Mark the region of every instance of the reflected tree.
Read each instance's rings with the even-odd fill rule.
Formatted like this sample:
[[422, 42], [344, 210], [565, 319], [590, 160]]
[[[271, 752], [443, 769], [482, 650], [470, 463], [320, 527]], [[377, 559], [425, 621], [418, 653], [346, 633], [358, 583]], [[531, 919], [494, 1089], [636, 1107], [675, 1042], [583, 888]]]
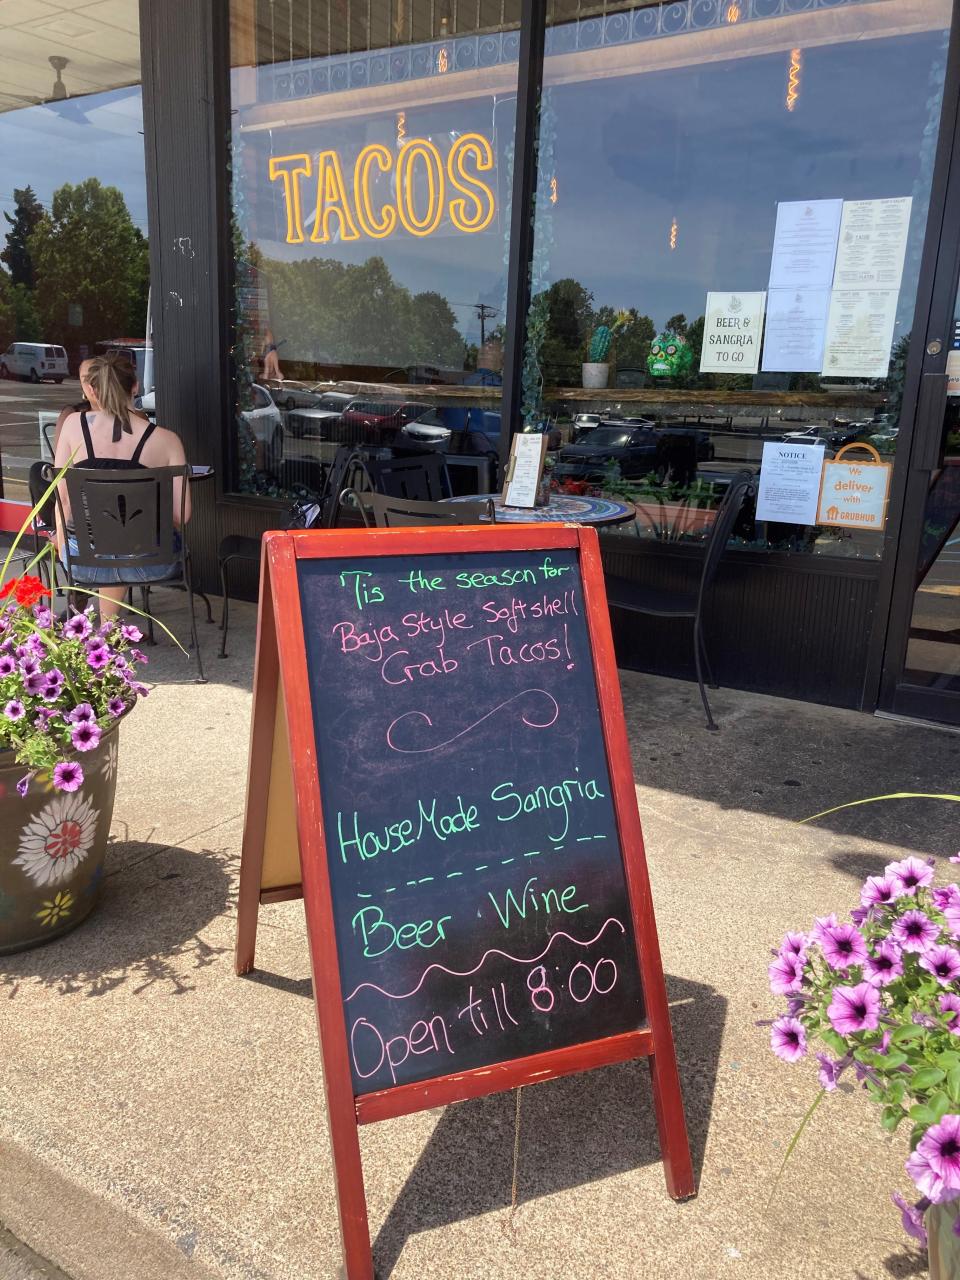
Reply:
[[88, 344], [146, 330], [147, 241], [133, 223], [121, 192], [91, 177], [80, 184], [65, 184], [54, 193], [50, 215], [44, 213], [33, 229], [27, 243], [34, 273], [36, 306], [43, 329], [43, 340], [72, 345], [78, 342]]

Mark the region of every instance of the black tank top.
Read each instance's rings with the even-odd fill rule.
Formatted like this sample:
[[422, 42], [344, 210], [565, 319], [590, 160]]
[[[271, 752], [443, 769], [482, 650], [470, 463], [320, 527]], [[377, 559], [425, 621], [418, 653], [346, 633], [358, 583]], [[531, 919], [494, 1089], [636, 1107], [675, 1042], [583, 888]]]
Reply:
[[[81, 411], [80, 419], [82, 432], [88, 458], [74, 462], [75, 466], [87, 469], [143, 469], [145, 465], [139, 460], [144, 446], [155, 429], [155, 423], [150, 422], [137, 444], [131, 458], [127, 459], [110, 457], [98, 458], [95, 453], [86, 413]], [[122, 424], [119, 418], [115, 417], [113, 441], [119, 441]]]

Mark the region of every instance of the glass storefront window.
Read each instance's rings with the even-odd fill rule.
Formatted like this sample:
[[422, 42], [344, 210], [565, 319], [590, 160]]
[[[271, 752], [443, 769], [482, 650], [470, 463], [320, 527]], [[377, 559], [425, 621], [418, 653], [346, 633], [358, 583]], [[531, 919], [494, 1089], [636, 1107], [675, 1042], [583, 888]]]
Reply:
[[30, 465], [45, 456], [43, 427], [50, 433], [62, 407], [81, 399], [77, 369], [82, 358], [114, 348], [128, 351], [146, 391], [153, 384], [146, 339], [149, 282], [138, 0], [119, 0], [107, 6], [59, 0], [36, 10], [7, 4], [0, 9], [0, 377], [0, 497], [27, 502]]
[[232, 163], [237, 486], [241, 491], [277, 496], [315, 491], [339, 446], [447, 452], [453, 486], [463, 493], [490, 486], [499, 433], [518, 46], [518, 4], [482, 1], [468, 6], [411, 0], [382, 5], [268, 4], [232, 0]]
[[[598, 488], [636, 500], [639, 518], [620, 529], [622, 536], [687, 541], [703, 538], [731, 473], [744, 468], [773, 473], [773, 445], [819, 450], [828, 462], [850, 443], [873, 446], [844, 458], [891, 464], [896, 453], [905, 362], [909, 346], [941, 106], [950, 16], [948, 0], [717, 0], [690, 0], [586, 10], [574, 0], [552, 0], [544, 66], [532, 289], [523, 378], [523, 417], [558, 424], [566, 441], [553, 475], [571, 490]], [[841, 502], [819, 504], [800, 515], [781, 502], [743, 513], [733, 543], [746, 547], [864, 558], [880, 557], [883, 523]]]

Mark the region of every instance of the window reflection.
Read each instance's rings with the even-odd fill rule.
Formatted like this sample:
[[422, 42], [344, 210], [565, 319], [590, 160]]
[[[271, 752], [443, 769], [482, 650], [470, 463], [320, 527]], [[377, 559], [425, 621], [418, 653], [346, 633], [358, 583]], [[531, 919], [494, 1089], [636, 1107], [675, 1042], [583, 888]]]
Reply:
[[0, 497], [27, 501], [29, 468], [45, 450], [41, 427], [52, 428], [62, 407], [82, 398], [76, 371], [82, 358], [111, 349], [124, 349], [137, 365], [141, 383], [150, 387], [146, 337], [149, 275], [137, 0], [119, 0], [107, 13], [91, 15], [90, 7], [60, 2], [57, 23], [70, 23], [70, 38], [58, 29], [38, 29], [38, 16], [8, 5], [0, 15], [0, 319], [0, 376], [7, 381], [0, 400]]
[[[732, 474], [745, 466], [759, 472], [765, 442], [821, 448], [826, 461], [850, 444], [868, 442], [887, 463], [895, 454], [945, 68], [949, 6], [937, 0], [784, 6], [776, 0], [740, 5], [660, 4], [595, 13], [555, 0], [547, 33], [531, 303], [524, 365], [523, 410], [527, 423], [554, 421], [566, 440], [553, 476], [560, 487], [598, 489], [636, 499], [640, 515], [623, 536], [702, 538], [705, 524], [685, 513], [714, 508]], [[882, 552], [880, 531], [744, 518], [733, 538], [743, 546], [873, 558]], [[594, 426], [641, 432], [631, 450], [580, 434], [577, 419], [589, 415]], [[826, 236], [827, 258], [804, 220], [810, 210]], [[730, 310], [719, 320], [710, 310], [718, 296]], [[720, 342], [731, 359], [710, 356]]]
[[[341, 447], [412, 452], [445, 451], [458, 492], [490, 487], [499, 438], [517, 48], [514, 18], [498, 4], [463, 7], [413, 3], [360, 12], [348, 6], [346, 24], [328, 4], [293, 7], [287, 27], [277, 25], [274, 12], [235, 0], [233, 7], [233, 204], [236, 281], [234, 317], [238, 436], [237, 481], [242, 491], [285, 496], [316, 482]], [[265, 449], [254, 424], [254, 400], [263, 395], [271, 404], [259, 412], [279, 437], [278, 448]]]

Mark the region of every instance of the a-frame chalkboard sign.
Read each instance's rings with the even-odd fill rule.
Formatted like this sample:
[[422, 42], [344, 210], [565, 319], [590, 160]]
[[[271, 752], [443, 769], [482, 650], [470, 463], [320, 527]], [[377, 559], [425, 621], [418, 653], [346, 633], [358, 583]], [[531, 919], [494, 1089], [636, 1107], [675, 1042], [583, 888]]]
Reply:
[[252, 970], [259, 903], [304, 895], [347, 1278], [370, 1280], [373, 1272], [357, 1126], [633, 1058], [648, 1058], [668, 1191], [676, 1200], [691, 1197], [695, 1189], [596, 534], [574, 526], [529, 526], [272, 533], [264, 538], [248, 793], [240, 883], [237, 972]]

